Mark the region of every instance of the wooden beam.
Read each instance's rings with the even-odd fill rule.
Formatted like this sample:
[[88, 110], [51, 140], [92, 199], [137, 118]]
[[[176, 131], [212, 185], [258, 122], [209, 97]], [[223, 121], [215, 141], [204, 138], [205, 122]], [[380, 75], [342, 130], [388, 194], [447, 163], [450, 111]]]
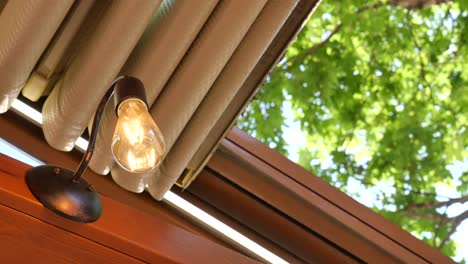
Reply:
[[43, 207], [32, 195], [25, 184], [24, 176], [30, 166], [19, 162], [4, 155], [0, 155], [0, 176], [1, 180], [0, 191], [0, 204], [20, 212], [25, 215], [42, 221], [57, 228], [107, 247], [113, 250], [145, 262], [158, 263], [210, 263], [222, 261], [224, 263], [254, 263], [254, 260], [224, 247], [207, 239], [200, 237], [159, 219], [129, 207], [104, 196], [101, 197], [104, 209], [102, 217], [97, 221], [91, 224], [85, 224], [77, 223], [61, 217]]
[[52, 263], [90, 263], [144, 263], [139, 260], [126, 255], [120, 252], [94, 242], [75, 234], [67, 232], [54, 226], [40, 220], [8, 207], [0, 205], [0, 217], [2, 220], [0, 227], [0, 233], [3, 237], [0, 241], [0, 246], [2, 253], [2, 263]]
[[[84, 178], [92, 184], [99, 193], [108, 197], [116, 201], [120, 202], [151, 215], [157, 218], [177, 226], [195, 234], [209, 239], [226, 247], [238, 250], [240, 250], [229, 241], [217, 234], [206, 230], [206, 226], [194, 222], [178, 211], [166, 204], [154, 200], [148, 193], [138, 194], [126, 191], [120, 187], [108, 176], [99, 175], [88, 169], [84, 174]], [[10, 142], [22, 150], [37, 158], [47, 164], [53, 164], [73, 170], [77, 167], [83, 154], [75, 150], [68, 152], [64, 152], [53, 149], [47, 143], [43, 137], [41, 129], [12, 112], [8, 111], [7, 113], [0, 115], [0, 137]]]
[[386, 258], [409, 263], [453, 263], [453, 261], [438, 250], [429, 246], [394, 224], [353, 199], [347, 195], [265, 145], [239, 129], [235, 127], [222, 142], [220, 149], [208, 164], [211, 169], [224, 176], [235, 185], [301, 223], [367, 262], [382, 261]]
[[[251, 195], [231, 186], [223, 180], [223, 176], [208, 170], [203, 170], [199, 177], [192, 185], [188, 191], [208, 203], [227, 214], [239, 222], [250, 228], [266, 239], [275, 243], [277, 247], [285, 250], [290, 254], [294, 256], [302, 263], [360, 263], [359, 259], [337, 247], [332, 243], [316, 234], [314, 235], [301, 224], [282, 214], [279, 214], [278, 211], [259, 200], [253, 199]], [[207, 189], [216, 191], [207, 192]], [[222, 192], [223, 197], [219, 197]]]

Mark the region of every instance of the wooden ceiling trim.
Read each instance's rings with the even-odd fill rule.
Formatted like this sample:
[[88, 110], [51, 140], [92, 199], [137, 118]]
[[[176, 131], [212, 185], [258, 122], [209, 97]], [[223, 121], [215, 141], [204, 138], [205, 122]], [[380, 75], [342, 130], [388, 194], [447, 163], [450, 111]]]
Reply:
[[[225, 168], [227, 163], [223, 167], [218, 159], [223, 155], [218, 155], [209, 162], [208, 166], [216, 170], [220, 174], [228, 176], [234, 183], [258, 196], [266, 202], [278, 206], [283, 203], [282, 198], [293, 200], [283, 206], [289, 207], [290, 214], [296, 214], [296, 218], [303, 217], [308, 213], [314, 213], [310, 210], [302, 211], [291, 210], [301, 204], [308, 204], [316, 208], [321, 208], [322, 214], [330, 216], [348, 228], [348, 232], [352, 232], [367, 239], [370, 243], [398, 259], [408, 262], [417, 261], [435, 263], [452, 262], [447, 256], [414, 237], [393, 223], [387, 220], [334, 187], [319, 178], [239, 129], [234, 127], [229, 133], [227, 137], [221, 144], [221, 148], [228, 157], [224, 160], [229, 160], [229, 164], [238, 164], [239, 170], [245, 170], [249, 177], [238, 172], [232, 175], [233, 168]], [[355, 247], [357, 244], [347, 242], [349, 247]], [[343, 240], [339, 236], [334, 240]], [[304, 223], [313, 224], [313, 222], [305, 221]], [[360, 251], [356, 250], [350, 250], [355, 253]], [[317, 228], [323, 229], [324, 225]], [[334, 233], [329, 233], [332, 238]], [[295, 198], [297, 202], [292, 202]]]
[[355, 257], [350, 253], [320, 236], [301, 224], [295, 221], [271, 207], [239, 188], [233, 187], [232, 183], [226, 182], [223, 175], [219, 175], [215, 172], [205, 168], [200, 175], [198, 180], [186, 191], [198, 197], [208, 204], [223, 212], [240, 223], [254, 230], [259, 234], [273, 243], [279, 248], [297, 257], [301, 262], [308, 263], [359, 263], [362, 261]]
[[[156, 202], [148, 193], [140, 194], [131, 193], [121, 188], [108, 176], [99, 175], [88, 169], [84, 174], [84, 178], [90, 182], [100, 194], [144, 212], [154, 217], [175, 225], [199, 236], [209, 239], [226, 247], [232, 248], [231, 244], [223, 241], [218, 236], [206, 231], [205, 227], [195, 224], [183, 214], [178, 213], [175, 209], [164, 203]], [[41, 129], [14, 113], [10, 111], [0, 116], [0, 137], [10, 142], [19, 148], [46, 163], [59, 165], [65, 168], [73, 169], [77, 167], [83, 154], [76, 150], [69, 152], [62, 152], [51, 148], [43, 138]]]
[[89, 224], [77, 223], [61, 217], [43, 207], [33, 196], [29, 191], [25, 183], [24, 176], [26, 172], [31, 167], [4, 155], [0, 155], [0, 178], [2, 179], [0, 187], [0, 204], [12, 208], [25, 214], [84, 238], [145, 262], [158, 263], [210, 263], [222, 259], [224, 263], [254, 263], [254, 260], [222, 246], [207, 239], [200, 237], [159, 219], [115, 201], [105, 196], [101, 197], [104, 209], [102, 217], [96, 222]]

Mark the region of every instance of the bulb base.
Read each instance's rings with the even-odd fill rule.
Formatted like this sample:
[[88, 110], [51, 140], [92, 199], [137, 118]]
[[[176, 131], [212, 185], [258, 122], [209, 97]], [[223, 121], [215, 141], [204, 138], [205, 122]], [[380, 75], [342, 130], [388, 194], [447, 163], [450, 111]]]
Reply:
[[102, 204], [98, 194], [82, 177], [77, 182], [73, 182], [72, 178], [74, 174], [72, 171], [59, 167], [46, 165], [33, 168], [26, 173], [26, 183], [32, 194], [47, 208], [61, 216], [77, 222], [88, 223], [96, 221], [102, 215]]
[[124, 102], [127, 99], [138, 99], [144, 103], [149, 110], [146, 95], [145, 89], [143, 83], [138, 79], [134, 77], [129, 76], [125, 76], [116, 82], [115, 86], [114, 95], [115, 109], [117, 114], [117, 112], [120, 104]]

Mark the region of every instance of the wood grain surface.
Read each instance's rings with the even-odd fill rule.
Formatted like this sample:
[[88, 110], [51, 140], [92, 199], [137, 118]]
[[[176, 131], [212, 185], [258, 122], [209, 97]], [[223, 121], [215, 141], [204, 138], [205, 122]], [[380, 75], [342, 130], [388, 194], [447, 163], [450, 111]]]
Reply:
[[141, 261], [109, 248], [54, 226], [5, 206], [0, 206], [0, 239], [1, 257], [2, 263], [52, 263], [88, 263], [142, 263]]
[[[254, 263], [254, 260], [211, 241], [125, 205], [106, 197], [101, 196], [104, 209], [102, 217], [97, 221], [91, 224], [77, 223], [61, 217], [43, 207], [32, 195], [25, 184], [24, 178], [25, 172], [31, 167], [22, 163], [0, 154], [0, 205], [11, 208], [17, 211], [16, 215], [12, 213], [0, 216], [1, 222], [5, 220], [8, 224], [6, 229], [0, 228], [0, 230], [10, 230], [0, 234], [3, 238], [1, 243], [10, 243], [11, 240], [30, 244], [32, 252], [34, 248], [39, 251], [45, 250], [41, 247], [51, 242], [51, 250], [58, 244], [67, 245], [64, 241], [83, 250], [87, 251], [84, 241], [88, 243], [97, 244], [107, 248], [107, 253], [115, 252], [116, 256], [127, 255], [141, 261], [152, 263]], [[8, 239], [14, 231], [22, 228], [10, 224], [21, 218], [25, 218], [21, 225], [26, 226], [28, 222], [34, 222], [28, 232], [14, 239]], [[82, 263], [131, 263], [123, 259], [113, 259], [107, 256], [103, 261], [84, 262], [78, 261]], [[69, 259], [76, 259], [85, 258], [89, 256], [79, 251], [69, 251]], [[51, 263], [57, 263], [54, 255], [48, 254], [44, 256]], [[54, 237], [62, 239], [55, 242], [51, 240], [52, 228], [58, 234]], [[80, 237], [83, 239], [70, 240], [71, 237]], [[44, 243], [35, 243], [40, 240]]]

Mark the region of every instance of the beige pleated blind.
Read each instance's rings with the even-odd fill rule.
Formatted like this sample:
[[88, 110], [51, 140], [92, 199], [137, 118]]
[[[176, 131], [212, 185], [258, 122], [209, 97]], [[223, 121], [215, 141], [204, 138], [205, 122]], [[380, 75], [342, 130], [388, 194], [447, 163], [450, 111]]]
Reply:
[[[43, 132], [48, 143], [57, 150], [68, 151], [74, 147], [74, 143], [87, 127], [103, 95], [112, 81], [118, 76], [124, 74], [134, 76], [142, 80], [146, 88], [150, 112], [165, 137], [167, 149], [163, 162], [157, 170], [147, 174], [131, 174], [114, 164], [110, 150], [112, 136], [116, 121], [113, 103], [108, 104], [102, 119], [94, 155], [90, 167], [96, 172], [104, 175], [110, 172], [116, 183], [130, 191], [139, 193], [147, 189], [154, 198], [160, 200], [187, 168], [196, 174], [204, 163], [222, 136], [257, 88], [243, 85], [297, 4], [297, 0], [255, 0], [155, 1], [146, 0], [82, 1], [71, 2], [61, 1], [52, 8], [43, 1], [30, 1], [10, 1], [6, 3], [0, 17], [0, 112], [6, 111], [21, 90], [26, 98], [33, 101], [46, 97], [42, 110], [43, 118]], [[11, 60], [20, 56], [18, 61]], [[12, 63], [15, 67], [7, 67]]]
[[63, 0], [51, 6], [49, 1], [43, 0], [25, 0], [21, 1], [8, 1], [3, 7], [0, 17], [0, 113], [6, 112], [25, 84], [37, 61], [45, 49], [65, 17], [73, 2], [72, 0]]

